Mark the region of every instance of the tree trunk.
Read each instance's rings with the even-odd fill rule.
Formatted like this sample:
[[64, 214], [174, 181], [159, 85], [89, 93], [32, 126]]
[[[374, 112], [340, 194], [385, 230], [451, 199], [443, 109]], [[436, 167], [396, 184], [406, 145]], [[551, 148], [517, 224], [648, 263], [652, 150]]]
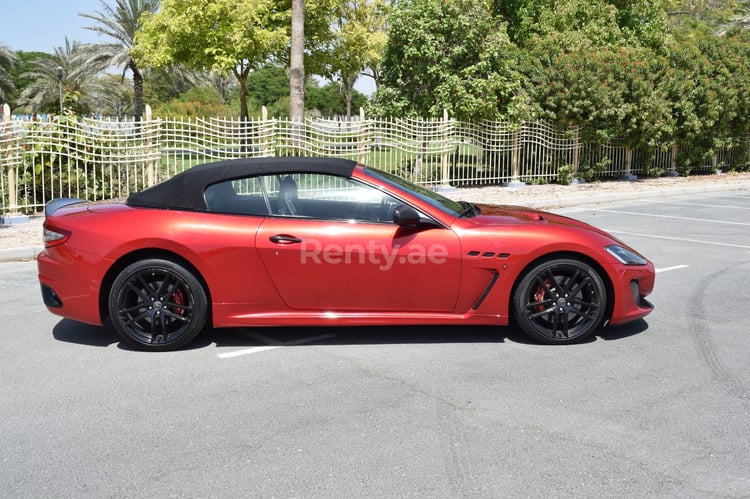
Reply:
[[144, 107], [143, 98], [143, 76], [140, 70], [134, 62], [130, 62], [130, 68], [133, 74], [134, 102], [134, 120], [139, 123], [141, 120]]
[[291, 46], [289, 76], [290, 80], [290, 116], [293, 121], [303, 121], [304, 117], [304, 85], [305, 81], [304, 58], [304, 29], [305, 11], [304, 0], [292, 0], [292, 13]]
[[250, 71], [250, 66], [243, 64], [239, 71], [235, 70], [235, 74], [239, 82], [240, 90], [240, 100], [241, 110], [239, 128], [241, 146], [241, 150], [244, 154], [249, 151], [251, 146], [248, 130], [249, 124], [249, 112], [247, 102], [247, 89], [246, 84]]
[[359, 75], [356, 73], [345, 78], [344, 79], [344, 86], [346, 106], [346, 113], [347, 121], [350, 121], [352, 114], [352, 96], [354, 85], [357, 80]]
[[247, 121], [249, 117], [249, 113], [247, 101], [247, 93], [246, 82], [248, 75], [244, 71], [236, 76], [238, 76], [240, 91], [239, 99], [240, 99], [241, 110], [240, 117], [241, 121]]

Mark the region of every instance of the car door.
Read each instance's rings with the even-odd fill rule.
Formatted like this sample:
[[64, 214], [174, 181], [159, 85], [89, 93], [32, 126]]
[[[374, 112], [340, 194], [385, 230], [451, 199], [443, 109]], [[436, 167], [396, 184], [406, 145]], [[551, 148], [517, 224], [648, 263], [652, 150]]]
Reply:
[[461, 270], [460, 245], [456, 234], [447, 227], [405, 228], [392, 223], [392, 210], [402, 202], [375, 188], [351, 179], [318, 174], [295, 174], [281, 178], [272, 175], [264, 179], [274, 215], [264, 220], [256, 236], [256, 248], [280, 295], [289, 308], [307, 310], [385, 312], [392, 311], [415, 312], [452, 312], [455, 307]]

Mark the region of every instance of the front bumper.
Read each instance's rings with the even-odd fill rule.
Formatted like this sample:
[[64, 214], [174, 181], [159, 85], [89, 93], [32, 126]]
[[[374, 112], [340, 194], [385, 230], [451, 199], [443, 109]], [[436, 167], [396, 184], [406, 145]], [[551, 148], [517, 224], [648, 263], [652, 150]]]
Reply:
[[614, 272], [610, 274], [613, 278], [613, 290], [614, 294], [612, 311], [609, 324], [613, 325], [624, 324], [644, 317], [653, 311], [654, 307], [646, 298], [653, 290], [655, 279], [655, 270], [653, 264], [649, 263], [649, 265], [633, 267], [621, 265], [616, 268]]

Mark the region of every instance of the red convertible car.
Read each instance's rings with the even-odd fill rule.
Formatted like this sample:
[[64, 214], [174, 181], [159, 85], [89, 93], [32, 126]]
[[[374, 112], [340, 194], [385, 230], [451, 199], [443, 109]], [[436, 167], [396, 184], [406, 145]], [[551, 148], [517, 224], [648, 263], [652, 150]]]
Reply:
[[253, 158], [199, 165], [117, 203], [89, 203], [74, 199], [56, 199], [47, 204], [44, 228], [45, 250], [37, 257], [43, 301], [52, 313], [87, 324], [102, 325], [107, 318], [125, 342], [145, 350], [170, 350], [188, 344], [206, 327], [409, 324], [515, 325], [540, 342], [564, 344], [583, 340], [605, 324], [620, 324], [646, 316], [653, 308], [646, 300], [654, 285], [654, 265], [615, 237], [580, 221], [532, 209], [506, 206], [481, 206], [454, 201], [388, 173], [340, 159], [302, 158]]

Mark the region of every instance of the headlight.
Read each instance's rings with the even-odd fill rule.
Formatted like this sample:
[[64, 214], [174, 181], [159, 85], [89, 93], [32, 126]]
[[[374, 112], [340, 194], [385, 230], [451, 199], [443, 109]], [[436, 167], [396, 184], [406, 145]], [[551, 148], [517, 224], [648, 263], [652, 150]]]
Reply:
[[645, 265], [648, 263], [646, 259], [628, 249], [618, 245], [612, 245], [605, 247], [605, 250], [623, 264], [632, 266], [639, 265]]

